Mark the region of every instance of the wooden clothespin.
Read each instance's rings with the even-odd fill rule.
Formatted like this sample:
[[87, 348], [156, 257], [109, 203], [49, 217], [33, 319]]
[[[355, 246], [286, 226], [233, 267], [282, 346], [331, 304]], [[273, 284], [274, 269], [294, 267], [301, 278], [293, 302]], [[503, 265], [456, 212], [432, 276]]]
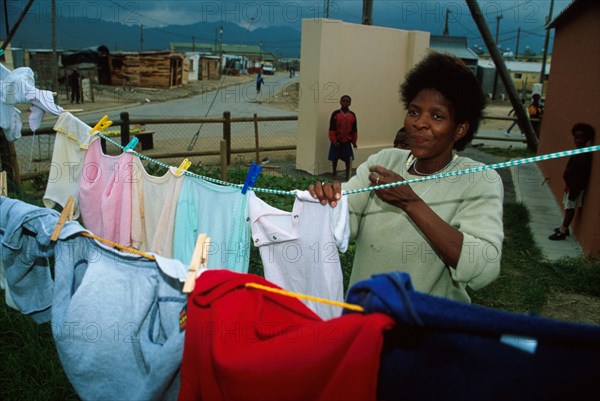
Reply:
[[188, 271], [188, 275], [184, 284], [182, 292], [187, 294], [191, 293], [194, 289], [199, 269], [206, 267], [208, 257], [207, 255], [210, 242], [210, 237], [207, 237], [206, 234], [200, 234], [197, 239]]
[[113, 122], [109, 120], [107, 115], [105, 115], [92, 129], [89, 134], [91, 135], [95, 132], [101, 132], [103, 131], [111, 125], [113, 124]]
[[0, 171], [0, 196], [7, 196], [8, 190], [7, 173], [6, 171], [2, 171], [1, 173]]
[[185, 158], [177, 169], [175, 173], [176, 176], [179, 176], [190, 167], [192, 163], [191, 162], [188, 158]]
[[62, 211], [58, 221], [54, 229], [50, 238], [51, 241], [57, 241], [62, 228], [67, 221], [72, 221], [73, 217], [74, 209], [74, 205], [75, 199], [73, 195], [70, 195]]

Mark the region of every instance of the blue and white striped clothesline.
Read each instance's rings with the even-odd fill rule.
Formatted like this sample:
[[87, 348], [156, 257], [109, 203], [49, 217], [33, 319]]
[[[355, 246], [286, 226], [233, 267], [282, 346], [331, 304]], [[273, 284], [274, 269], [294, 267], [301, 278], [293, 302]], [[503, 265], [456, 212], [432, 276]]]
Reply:
[[[489, 170], [495, 170], [520, 165], [570, 156], [585, 153], [594, 152], [600, 150], [600, 144], [588, 147], [562, 151], [520, 159], [480, 166], [478, 167], [446, 172], [412, 179], [403, 181], [389, 183], [352, 190], [342, 192], [343, 195], [349, 195], [381, 189], [388, 188], [420, 182], [439, 179]], [[235, 184], [216, 179], [209, 177], [198, 175], [188, 171], [183, 171], [186, 175], [199, 178], [214, 183], [242, 188], [244, 184]], [[252, 190], [265, 193], [283, 195], [290, 195], [294, 196], [296, 192], [265, 188], [259, 188], [253, 187]], [[132, 151], [137, 156], [150, 162], [169, 169], [171, 166], [136, 152]], [[123, 150], [123, 146], [99, 132], [98, 135]]]

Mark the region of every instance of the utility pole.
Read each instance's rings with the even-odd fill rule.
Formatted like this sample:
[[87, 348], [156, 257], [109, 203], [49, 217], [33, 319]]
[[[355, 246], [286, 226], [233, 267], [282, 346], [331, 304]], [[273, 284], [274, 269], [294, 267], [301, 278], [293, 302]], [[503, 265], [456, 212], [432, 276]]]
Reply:
[[221, 72], [222, 74], [223, 69], [221, 64], [225, 64], [223, 62], [223, 51], [222, 47], [223, 35], [223, 26], [222, 24], [219, 28], [219, 62], [220, 66], [219, 71], [219, 79], [221, 76]]
[[330, 14], [330, 0], [325, 0], [325, 4], [324, 8], [325, 12], [325, 18], [329, 18]]
[[[496, 100], [497, 87], [498, 75], [498, 68], [496, 64], [493, 85], [492, 100]], [[496, 49], [498, 45], [499, 31], [500, 20], [504, 17], [502, 15], [498, 15], [497, 17], [496, 15], [496, 32], [495, 41]]]
[[144, 48], [144, 27], [142, 23], [140, 26], [140, 52], [142, 52]]
[[215, 40], [214, 47], [215, 55], [218, 51], [218, 29], [216, 26], [215, 31]]
[[515, 54], [515, 61], [518, 60], [519, 47], [520, 39], [521, 28], [519, 27], [517, 31], [516, 47]]
[[372, 17], [373, 4], [373, 0], [363, 0], [363, 4], [362, 23], [364, 25], [372, 25], [373, 22]]
[[[540, 74], [540, 81], [538, 82], [542, 84], [542, 92], [543, 90], [543, 86], [545, 75], [546, 64], [548, 51], [550, 31], [550, 29], [546, 28], [546, 32], [544, 46], [542, 61], [542, 66]], [[550, 0], [550, 7], [549, 14], [546, 19], [546, 25], [550, 23], [552, 17], [554, 0]]]
[[529, 119], [525, 109], [523, 105], [520, 101], [514, 84], [504, 63], [504, 61], [497, 47], [494, 42], [481, 10], [476, 0], [466, 0], [467, 5], [476, 24], [495, 64], [505, 87], [508, 96], [515, 111], [519, 127], [526, 135], [528, 148], [536, 152], [538, 144], [538, 139]]
[[51, 0], [51, 10], [52, 40], [52, 65], [51, 69], [52, 79], [52, 91], [57, 93], [58, 81], [57, 77], [58, 73], [58, 59], [56, 47], [56, 0]]
[[[26, 5], [18, 19], [10, 31], [0, 47], [0, 50], [5, 50], [10, 43], [12, 39], [29, 10], [34, 2], [34, 0], [29, 0], [28, 4]], [[8, 29], [8, 24], [7, 27]]]
[[450, 9], [448, 8], [446, 9], [445, 20], [445, 25], [443, 33], [443, 36], [449, 36], [449, 19]]

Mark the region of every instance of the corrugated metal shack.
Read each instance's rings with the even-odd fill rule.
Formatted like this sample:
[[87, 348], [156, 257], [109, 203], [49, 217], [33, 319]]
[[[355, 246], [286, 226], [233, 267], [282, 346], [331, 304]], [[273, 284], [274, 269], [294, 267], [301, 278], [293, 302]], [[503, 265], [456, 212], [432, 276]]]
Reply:
[[186, 62], [184, 54], [168, 51], [160, 52], [119, 52], [110, 54], [109, 59], [112, 85], [121, 86], [143, 87], [163, 89], [167, 89], [188, 83], [188, 76], [189, 62]]

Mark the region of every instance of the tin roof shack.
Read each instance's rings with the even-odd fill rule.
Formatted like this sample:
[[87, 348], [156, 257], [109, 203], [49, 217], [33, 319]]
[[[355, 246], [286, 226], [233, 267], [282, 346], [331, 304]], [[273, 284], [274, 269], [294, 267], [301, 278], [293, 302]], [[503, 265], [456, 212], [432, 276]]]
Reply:
[[188, 82], [189, 64], [185, 62], [185, 54], [167, 51], [161, 52], [126, 52], [110, 53], [109, 58], [112, 85], [121, 86], [143, 87], [163, 89], [167, 89], [179, 86]]
[[[542, 66], [542, 62], [505, 61], [505, 65], [509, 72], [517, 91], [523, 99], [529, 99], [533, 91], [534, 84], [539, 82]], [[496, 68], [493, 60], [483, 59], [478, 61], [478, 78], [485, 93], [490, 96], [493, 91], [493, 84]], [[545, 67], [544, 83], [542, 89], [543, 97], [545, 97], [547, 85], [551, 68], [550, 62], [548, 62]], [[497, 96], [503, 98], [507, 97], [505, 88], [501, 80], [497, 79]]]
[[199, 61], [200, 65], [198, 78], [201, 80], [217, 80], [221, 77], [219, 75], [220, 61], [218, 56], [214, 56], [202, 55]]
[[[586, 123], [594, 127], [596, 132], [594, 144], [600, 144], [600, 114], [598, 110], [600, 103], [600, 75], [598, 71], [598, 62], [600, 55], [600, 2], [595, 1], [577, 0], [563, 10], [547, 28], [556, 30], [552, 54], [552, 76], [548, 83], [548, 88], [538, 150], [538, 155], [574, 148], [571, 129], [574, 124], [580, 122]], [[600, 169], [600, 152], [594, 152], [592, 159], [592, 170], [589, 184], [585, 193], [582, 208], [576, 211], [575, 218], [571, 226], [571, 231], [580, 243], [584, 252], [590, 256], [600, 256]], [[558, 203], [562, 205], [564, 184], [562, 174], [567, 163], [567, 157], [538, 163]]]
[[430, 48], [442, 53], [449, 53], [461, 59], [471, 70], [476, 75], [477, 73], [477, 67], [479, 56], [467, 46], [467, 38], [462, 36], [450, 36], [430, 35]]
[[77, 68], [80, 70], [86, 70], [88, 78], [97, 82], [102, 85], [110, 85], [110, 79], [109, 56], [110, 52], [107, 46], [103, 45], [100, 45], [73, 51], [65, 51], [61, 54], [60, 58], [62, 66], [66, 68]]

